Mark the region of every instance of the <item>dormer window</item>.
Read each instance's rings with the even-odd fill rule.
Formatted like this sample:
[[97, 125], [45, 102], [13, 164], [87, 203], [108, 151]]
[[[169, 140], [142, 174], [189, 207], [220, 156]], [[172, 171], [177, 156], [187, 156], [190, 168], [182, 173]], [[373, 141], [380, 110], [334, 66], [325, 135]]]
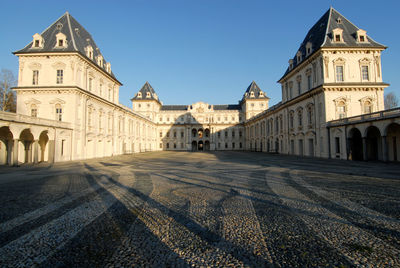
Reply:
[[109, 73], [111, 73], [111, 65], [108, 61], [106, 64], [106, 71]]
[[335, 28], [335, 30], [334, 28], [332, 32], [333, 38], [333, 42], [336, 43], [342, 43], [344, 42], [342, 32], [343, 34], [343, 29], [339, 28]]
[[307, 42], [306, 47], [306, 56], [309, 56], [312, 52], [312, 43], [311, 42]]
[[67, 46], [67, 42], [66, 37], [63, 33], [59, 32], [56, 36], [56, 47], [59, 48], [66, 48]]
[[97, 64], [101, 67], [103, 67], [103, 58], [100, 54], [98, 57], [97, 55]]
[[260, 90], [259, 96], [262, 97], [264, 96], [264, 93], [261, 91]]
[[33, 35], [33, 39], [32, 48], [43, 48], [44, 41], [43, 40], [42, 36], [40, 34], [36, 33], [37, 34]]
[[254, 92], [251, 92], [250, 95], [250, 97], [254, 97]]
[[366, 33], [366, 31], [359, 29], [357, 32], [357, 42], [362, 43], [363, 43], [367, 42]]
[[151, 97], [150, 92], [147, 92], [146, 94], [146, 98], [150, 98]]
[[297, 63], [300, 63], [302, 60], [302, 54], [299, 50], [296, 55], [297, 57]]
[[143, 97], [142, 96], [141, 92], [138, 92], [137, 97], [139, 98]]
[[86, 52], [86, 56], [91, 59], [93, 59], [93, 50], [92, 46], [89, 45], [85, 48]]
[[290, 59], [289, 62], [289, 70], [292, 70], [293, 68], [293, 59]]

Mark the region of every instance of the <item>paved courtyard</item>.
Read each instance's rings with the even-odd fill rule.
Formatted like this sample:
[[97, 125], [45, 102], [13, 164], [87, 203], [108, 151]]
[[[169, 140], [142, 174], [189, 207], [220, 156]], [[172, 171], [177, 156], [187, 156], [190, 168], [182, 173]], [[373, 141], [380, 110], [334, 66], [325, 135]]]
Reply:
[[10, 167], [0, 167], [0, 267], [38, 267], [94, 267], [98, 266], [115, 267], [141, 266], [168, 267], [210, 266], [291, 267], [327, 266], [332, 267], [400, 267], [400, 166], [392, 164], [338, 161], [242, 152], [190, 153], [186, 152], [154, 152], [134, 155], [49, 165]]

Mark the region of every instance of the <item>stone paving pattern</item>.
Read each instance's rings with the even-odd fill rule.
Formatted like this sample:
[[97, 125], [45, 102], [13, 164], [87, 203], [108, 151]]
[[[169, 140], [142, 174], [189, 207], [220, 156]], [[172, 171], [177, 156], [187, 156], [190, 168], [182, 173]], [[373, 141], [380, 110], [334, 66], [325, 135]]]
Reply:
[[233, 152], [195, 153], [185, 152], [154, 152], [92, 160], [18, 167], [0, 167], [0, 267], [268, 267], [400, 267], [400, 165], [306, 158], [259, 153]]

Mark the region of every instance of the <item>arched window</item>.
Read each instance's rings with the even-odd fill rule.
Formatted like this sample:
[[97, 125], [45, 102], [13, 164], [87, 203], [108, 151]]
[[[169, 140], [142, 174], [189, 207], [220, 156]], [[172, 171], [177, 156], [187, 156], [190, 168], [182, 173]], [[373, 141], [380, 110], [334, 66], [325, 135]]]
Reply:
[[60, 104], [56, 104], [55, 108], [56, 116], [56, 120], [58, 121], [62, 121], [62, 108]]

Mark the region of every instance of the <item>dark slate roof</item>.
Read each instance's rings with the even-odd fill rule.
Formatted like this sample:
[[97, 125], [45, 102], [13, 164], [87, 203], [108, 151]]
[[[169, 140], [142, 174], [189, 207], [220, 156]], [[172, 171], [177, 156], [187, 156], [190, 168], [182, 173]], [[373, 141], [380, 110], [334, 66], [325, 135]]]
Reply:
[[[22, 53], [54, 52], [78, 52], [86, 57], [85, 47], [89, 45], [93, 47], [93, 63], [97, 65], [97, 56], [101, 55], [100, 50], [94, 41], [90, 33], [81, 25], [67, 12], [58, 19], [40, 34], [43, 38], [44, 42], [43, 48], [32, 48], [33, 41], [31, 42], [22, 49], [15, 52], [13, 54]], [[56, 36], [59, 32], [63, 33], [66, 37], [67, 41], [67, 47], [63, 48], [56, 47]], [[107, 62], [102, 54], [103, 58], [103, 67], [97, 66], [107, 72], [105, 67]], [[113, 73], [111, 72], [111, 76], [116, 79]]]
[[188, 105], [162, 105], [160, 110], [165, 111], [184, 111], [188, 110]]
[[[375, 41], [369, 36], [367, 35], [368, 42], [361, 43], [357, 42], [356, 32], [360, 29], [337, 11], [331, 7], [312, 27], [307, 34], [293, 58], [293, 69], [299, 64], [309, 57], [315, 52], [321, 48], [325, 47], [332, 48], [354, 47], [355, 48], [385, 48], [385, 46]], [[343, 43], [336, 43], [332, 42], [333, 38], [332, 34], [332, 30], [338, 28], [343, 29]], [[312, 45], [312, 53], [306, 57], [306, 46], [309, 41]], [[297, 52], [300, 51], [302, 55], [302, 61], [297, 63]], [[288, 67], [286, 71], [281, 79], [287, 75], [290, 71]]]
[[[159, 99], [155, 91], [149, 83], [147, 80], [145, 83], [136, 95], [130, 100], [155, 100], [159, 102]], [[147, 93], [150, 93], [150, 97], [147, 97]], [[139, 92], [141, 93], [141, 97], [138, 97], [139, 93], [138, 95]]]
[[[261, 97], [260, 95], [260, 91], [261, 93], [262, 91], [256, 83], [255, 81], [251, 81], [253, 82], [248, 86], [247, 90], [246, 90], [242, 100], [251, 98], [252, 99], [263, 99], [268, 98], [264, 93]], [[254, 97], [251, 97], [251, 93], [253, 92], [254, 93]]]
[[240, 105], [232, 104], [229, 104], [225, 105], [213, 105], [213, 109], [216, 110], [241, 110], [241, 106]]

